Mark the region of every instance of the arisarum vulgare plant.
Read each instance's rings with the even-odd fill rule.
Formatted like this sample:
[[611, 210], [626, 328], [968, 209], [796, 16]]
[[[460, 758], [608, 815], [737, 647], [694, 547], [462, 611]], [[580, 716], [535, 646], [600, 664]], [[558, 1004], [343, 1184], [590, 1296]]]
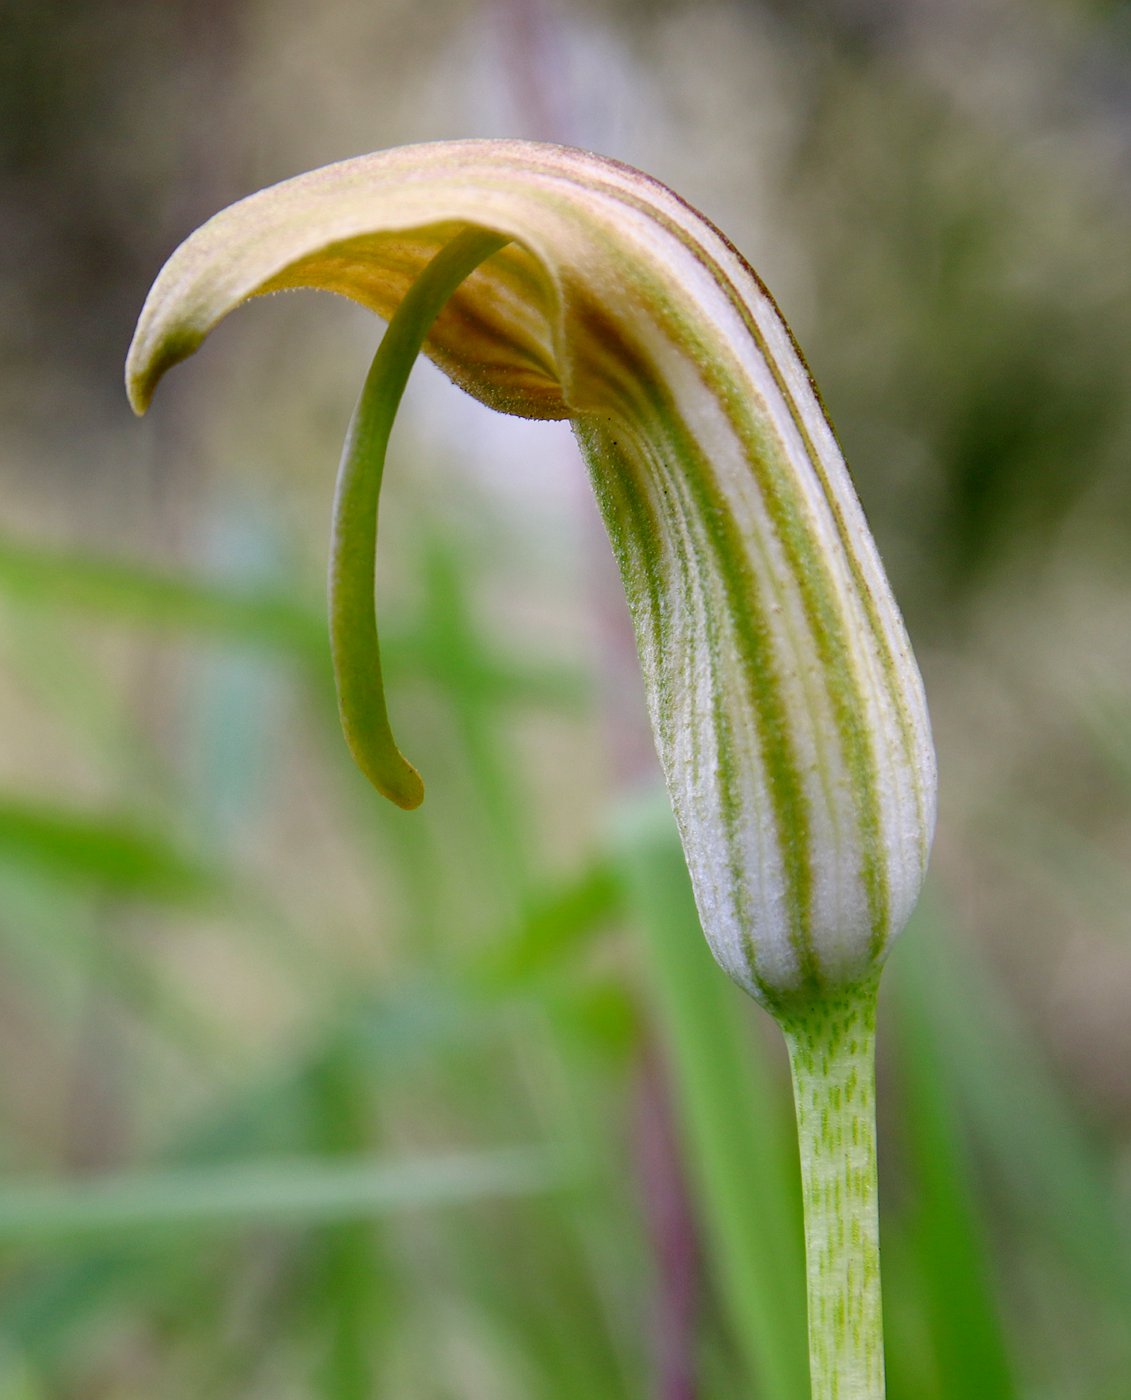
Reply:
[[909, 916], [923, 879], [933, 824], [936, 769], [919, 672], [845, 465], [804, 361], [769, 294], [730, 242], [677, 195], [637, 170], [578, 151], [525, 142], [466, 141], [402, 148], [336, 164], [269, 188], [220, 213], [179, 247], [158, 278], [141, 316], [126, 368], [131, 403], [143, 412], [162, 373], [195, 350], [225, 314], [252, 296], [300, 286], [339, 292], [390, 321], [354, 417], [340, 469], [330, 566], [331, 632], [342, 719], [352, 751], [377, 788], [406, 808], [421, 801], [421, 780], [393, 743], [383, 696], [373, 596], [378, 494], [389, 431], [410, 366], [420, 349], [481, 401], [510, 414], [572, 421], [619, 564], [635, 627], [651, 719], [708, 942], [720, 965], [781, 1022], [790, 1048], [801, 1143], [809, 1282], [810, 1350], [814, 1400], [873, 1400], [883, 1394], [872, 1072], [876, 983], [890, 944]]

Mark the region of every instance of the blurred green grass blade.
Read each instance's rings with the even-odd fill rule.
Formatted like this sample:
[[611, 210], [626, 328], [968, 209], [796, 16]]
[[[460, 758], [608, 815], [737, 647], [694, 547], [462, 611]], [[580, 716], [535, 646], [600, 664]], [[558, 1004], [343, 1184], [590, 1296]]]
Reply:
[[217, 894], [222, 886], [219, 876], [185, 854], [150, 824], [125, 815], [88, 813], [32, 799], [0, 794], [0, 860], [39, 868], [55, 879], [93, 884], [110, 891], [173, 903], [194, 902]]
[[405, 663], [450, 691], [453, 703], [473, 705], [472, 726], [490, 721], [491, 710], [508, 711], [528, 704], [566, 713], [584, 713], [592, 686], [584, 667], [564, 662], [548, 650], [544, 656], [531, 656], [525, 646], [520, 654], [512, 649], [499, 650], [499, 628], [479, 622], [482, 563], [442, 516], [430, 516], [418, 521], [419, 557], [416, 566], [426, 587], [423, 609], [396, 641], [404, 652]]
[[[1018, 1393], [989, 1267], [989, 1243], [974, 1197], [968, 1151], [960, 1127], [948, 1047], [931, 992], [932, 954], [921, 933], [900, 949], [887, 979], [898, 1038], [896, 1055], [903, 1092], [902, 1115], [913, 1174], [908, 1247], [915, 1266], [913, 1282], [926, 1307], [936, 1360], [951, 1400], [1016, 1400]], [[913, 1383], [903, 1393], [918, 1394]]]
[[[348, 1222], [326, 1229], [315, 1244], [317, 1309], [326, 1337], [319, 1377], [319, 1390], [330, 1400], [368, 1400], [382, 1389], [377, 1383], [376, 1360], [392, 1323], [390, 1271], [374, 1231], [366, 1223]], [[372, 1079], [351, 1047], [334, 1047], [307, 1080], [310, 1091], [311, 1146], [326, 1157], [346, 1162], [374, 1152], [375, 1140], [372, 1106]]]
[[579, 954], [623, 908], [622, 890], [613, 864], [599, 854], [568, 879], [540, 885], [528, 908], [506, 931], [483, 947], [452, 960], [438, 973], [400, 984], [390, 992], [365, 997], [340, 1022], [334, 1034], [363, 1057], [370, 1068], [387, 1072], [421, 1060], [460, 1042], [476, 1043], [509, 1034], [513, 1024], [500, 1014], [505, 1008], [533, 1000], [541, 1007], [554, 992], [544, 984]]
[[483, 664], [484, 648], [471, 591], [472, 581], [458, 545], [432, 526], [427, 531], [422, 557], [425, 585], [425, 608], [415, 640], [420, 655], [435, 658], [443, 668], [442, 685], [457, 727], [461, 760], [466, 763], [479, 816], [475, 825], [480, 843], [479, 860], [495, 874], [494, 886], [513, 895], [520, 910], [530, 895], [532, 858], [528, 809], [501, 721], [498, 693], [489, 670]]
[[1131, 792], [1131, 705], [1123, 692], [1109, 693], [1099, 691], [1079, 703], [1080, 717], [1086, 733], [1106, 771], [1119, 780], [1125, 791]]
[[922, 981], [926, 1009], [946, 1050], [962, 1110], [1005, 1183], [1012, 1208], [1044, 1237], [1053, 1240], [1086, 1279], [1118, 1302], [1125, 1316], [1131, 1317], [1131, 1235], [1115, 1177], [1114, 1163], [1107, 1161], [1080, 1126], [1078, 1116], [1047, 1067], [1040, 1047], [1024, 1028], [984, 967], [970, 968], [973, 950], [955, 948], [946, 916], [935, 900], [920, 906], [913, 925], [923, 930], [920, 942], [930, 961]]
[[[234, 1048], [224, 1030], [171, 979], [167, 979], [132, 939], [119, 937], [112, 923], [123, 914], [111, 901], [0, 862], [0, 941], [7, 975], [15, 982], [46, 1037], [58, 1044], [75, 1034], [76, 1001], [97, 984], [150, 1035], [176, 1051], [196, 1076], [221, 1084], [231, 1080]], [[148, 1082], [152, 1056], [134, 1079], [133, 1089], [140, 1092]]]
[[0, 590], [21, 601], [65, 607], [119, 621], [177, 631], [194, 631], [248, 644], [278, 647], [323, 659], [329, 655], [325, 621], [320, 610], [303, 607], [275, 590], [228, 587], [169, 573], [144, 565], [36, 546], [0, 537]]
[[112, 1329], [119, 1318], [150, 1316], [154, 1308], [189, 1306], [207, 1278], [215, 1291], [216, 1279], [209, 1271], [210, 1257], [199, 1250], [169, 1249], [167, 1237], [152, 1233], [127, 1235], [111, 1245], [91, 1236], [89, 1248], [54, 1251], [40, 1247], [24, 1266], [13, 1271], [13, 1285], [4, 1296], [0, 1329], [10, 1345], [20, 1348], [48, 1376], [58, 1375], [57, 1369], [103, 1328]]
[[93, 758], [110, 781], [156, 808], [165, 805], [171, 777], [167, 759], [137, 720], [136, 708], [105, 673], [105, 667], [90, 656], [75, 632], [55, 615], [8, 605], [0, 618], [2, 624], [3, 668], [40, 712], [54, 716], [77, 751]]
[[[513, 1392], [527, 1400], [576, 1400], [643, 1393], [639, 1386], [626, 1384], [624, 1370], [609, 1337], [583, 1254], [578, 1251], [577, 1227], [548, 1201], [529, 1201], [505, 1218], [463, 1214], [445, 1240], [445, 1276], [458, 1280], [458, 1294], [471, 1302], [479, 1323], [493, 1339], [495, 1353], [514, 1356], [520, 1381]], [[427, 1295], [426, 1274], [411, 1289], [416, 1298]], [[576, 1197], [579, 1209], [585, 1210], [587, 1194]]]
[[10, 1355], [7, 1349], [0, 1347], [0, 1400], [47, 1400], [48, 1392], [42, 1385], [30, 1366], [23, 1358]]
[[795, 1400], [808, 1392], [803, 1259], [796, 1144], [787, 1099], [772, 1079], [747, 1029], [749, 1018], [762, 1014], [726, 978], [712, 960], [701, 930], [680, 846], [666, 798], [623, 814], [617, 830], [620, 863], [630, 907], [644, 935], [657, 1019], [675, 1090], [676, 1110], [686, 1144], [687, 1162], [705, 1232], [710, 1274], [718, 1280], [737, 1346], [742, 1350], [758, 1395], [766, 1400]]
[[622, 902], [621, 883], [613, 862], [600, 852], [566, 881], [541, 883], [530, 896], [527, 908], [511, 932], [473, 957], [466, 968], [466, 980], [476, 991], [498, 995], [527, 983], [578, 953], [580, 947], [620, 914]]
[[[292, 594], [274, 586], [228, 584], [166, 571], [142, 563], [31, 544], [0, 535], [0, 592], [16, 603], [65, 609], [101, 619], [288, 652], [316, 666], [329, 679], [329, 645], [325, 613], [320, 601], [296, 602]], [[563, 665], [551, 657], [532, 662], [524, 657], [501, 655], [477, 638], [478, 650], [466, 658], [471, 669], [464, 672], [462, 657], [458, 659], [459, 680], [472, 680], [475, 694], [496, 704], [533, 705], [576, 711], [587, 693], [578, 668]], [[444, 625], [430, 631], [424, 618], [408, 629], [392, 626], [387, 644], [391, 669], [452, 679]], [[448, 574], [458, 571], [459, 587], [464, 587], [466, 571], [461, 558]], [[442, 577], [430, 581], [442, 592], [447, 580]]]
[[881, 1199], [881, 1237], [887, 1400], [949, 1400], [951, 1394], [938, 1359], [927, 1293], [922, 1284], [919, 1242], [913, 1226]]
[[[468, 1046], [501, 1039], [514, 1026], [506, 1008], [531, 1002], [533, 985], [574, 957], [619, 910], [621, 895], [608, 861], [599, 855], [567, 881], [546, 883], [526, 917], [485, 948], [464, 955], [459, 969], [438, 980], [424, 979], [345, 1005], [314, 1040], [297, 1048], [290, 1062], [276, 1063], [262, 1077], [237, 1089], [203, 1122], [188, 1130], [169, 1156], [174, 1180], [184, 1168], [226, 1175], [224, 1163], [256, 1154], [309, 1151], [305, 1130], [310, 1102], [327, 1055], [355, 1054], [367, 1073], [398, 1077], [455, 1046], [464, 1058]], [[4, 1310], [10, 1334], [41, 1356], [54, 1356], [67, 1349], [70, 1339], [116, 1310], [148, 1305], [180, 1287], [184, 1270], [174, 1276], [166, 1247], [138, 1249], [154, 1235], [133, 1231], [91, 1231], [74, 1239], [48, 1270], [25, 1282], [19, 1297], [5, 1298]], [[197, 1256], [186, 1252], [186, 1270]]]
[[243, 1229], [253, 1226], [310, 1227], [362, 1220], [404, 1209], [441, 1206], [567, 1189], [576, 1179], [560, 1154], [542, 1149], [519, 1148], [385, 1163], [378, 1161], [295, 1160], [279, 1162], [235, 1163], [61, 1185], [33, 1184], [0, 1188], [0, 1242], [4, 1245], [83, 1242], [94, 1238], [165, 1229]]

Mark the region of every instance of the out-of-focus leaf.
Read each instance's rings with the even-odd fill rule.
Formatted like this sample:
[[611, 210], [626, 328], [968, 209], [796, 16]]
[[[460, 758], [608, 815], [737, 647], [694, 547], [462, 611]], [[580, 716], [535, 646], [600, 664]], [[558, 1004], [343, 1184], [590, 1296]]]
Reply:
[[[324, 1231], [315, 1248], [316, 1289], [327, 1342], [320, 1372], [319, 1392], [330, 1400], [368, 1400], [382, 1390], [378, 1383], [378, 1356], [384, 1353], [394, 1320], [389, 1259], [376, 1231], [359, 1221], [348, 1221]], [[307, 1082], [312, 1092], [309, 1113], [313, 1149], [346, 1165], [376, 1151], [371, 1076], [351, 1047], [336, 1047], [314, 1069]]]
[[9, 1356], [5, 1350], [0, 1355], [0, 1400], [46, 1400], [47, 1393], [30, 1367], [23, 1359]]
[[[139, 563], [32, 545], [0, 536], [0, 591], [16, 602], [62, 608], [108, 620], [287, 652], [315, 667], [329, 682], [329, 648], [326, 619], [320, 605], [307, 606], [280, 589], [257, 586], [236, 586], [164, 571]], [[548, 657], [540, 660], [502, 654], [486, 639], [476, 637], [473, 654], [455, 660], [455, 680], [500, 705], [576, 709], [585, 691], [577, 670]], [[410, 675], [421, 672], [450, 683], [453, 679], [448, 629], [462, 620], [440, 614], [441, 627], [431, 626], [427, 618], [409, 627], [390, 624], [382, 644], [393, 665]], [[450, 601], [445, 594], [432, 600], [441, 608]]]
[[37, 866], [56, 879], [89, 883], [120, 893], [173, 903], [189, 902], [215, 895], [223, 883], [219, 876], [177, 849], [175, 845], [139, 819], [113, 814], [90, 814], [24, 798], [0, 795], [0, 859]]
[[971, 975], [971, 949], [956, 950], [945, 926], [945, 915], [929, 904], [917, 917], [925, 935], [920, 944], [930, 955], [929, 971], [922, 978], [923, 1005], [947, 1051], [947, 1058], [961, 1106], [983, 1151], [987, 1153], [1007, 1187], [1012, 1209], [1046, 1239], [1055, 1241], [1084, 1277], [1121, 1304], [1124, 1316], [1131, 1316], [1131, 1235], [1115, 1184], [1113, 1164], [1106, 1161], [1082, 1129], [1065, 1096], [1045, 1064], [1045, 1058], [983, 968]]
[[329, 661], [325, 621], [319, 609], [305, 608], [277, 592], [258, 589], [239, 589], [163, 572], [144, 565], [31, 546], [0, 537], [0, 589], [22, 600], [61, 606], [123, 622], [205, 634], [250, 644], [278, 647]]
[[589, 940], [602, 925], [606, 925], [620, 913], [623, 896], [615, 867], [600, 855], [570, 879], [553, 888], [541, 887], [531, 898], [530, 905], [513, 932], [475, 957], [466, 971], [472, 987], [503, 994], [509, 988], [519, 986], [578, 951], [579, 945]]
[[254, 1226], [305, 1227], [366, 1219], [394, 1211], [561, 1190], [576, 1181], [562, 1154], [541, 1149], [523, 1148], [394, 1162], [310, 1160], [234, 1164], [107, 1179], [71, 1185], [33, 1184], [0, 1188], [0, 1242], [8, 1244], [79, 1241], [154, 1229], [230, 1229]]
[[[933, 1350], [951, 1400], [1014, 1400], [1018, 1394], [989, 1266], [985, 1224], [975, 1204], [968, 1151], [958, 1120], [954, 1077], [930, 988], [932, 955], [922, 936], [896, 956], [897, 972], [892, 978], [899, 1034], [896, 1058], [904, 1093], [901, 1117], [910, 1146], [910, 1166], [913, 1173], [907, 1247], [915, 1273], [906, 1281], [925, 1303]], [[911, 1397], [921, 1393], [912, 1374], [901, 1393]]]
[[1107, 771], [1119, 780], [1125, 791], [1131, 791], [1131, 706], [1125, 696], [1101, 693], [1091, 697], [1079, 707], [1085, 730]]
[[[92, 898], [86, 885], [59, 880], [0, 860], [0, 938], [7, 975], [14, 979], [47, 1040], [69, 1039], [73, 1035], [77, 987], [110, 999], [159, 1043], [174, 1048], [196, 1076], [206, 1077], [218, 1086], [231, 1082], [236, 1063], [235, 1046], [225, 1027], [160, 968], [135, 939], [111, 935], [110, 926], [123, 912], [108, 899]], [[151, 1057], [134, 1077], [132, 1088], [140, 1094], [155, 1063]]]

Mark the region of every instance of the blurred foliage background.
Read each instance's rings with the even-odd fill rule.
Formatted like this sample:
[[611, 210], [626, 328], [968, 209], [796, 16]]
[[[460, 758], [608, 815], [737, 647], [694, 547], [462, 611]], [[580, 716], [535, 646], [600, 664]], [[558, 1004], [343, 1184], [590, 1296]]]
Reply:
[[655, 172], [725, 228], [773, 288], [821, 383], [923, 663], [941, 752], [942, 810], [931, 887], [885, 978], [880, 1073], [885, 1296], [892, 1400], [1126, 1400], [1131, 1394], [1131, 617], [1131, 187], [1131, 7], [1116, 0], [376, 0], [174, 2], [6, 0], [1, 10], [0, 557], [0, 1400], [245, 1397], [415, 1400], [796, 1397], [806, 1394], [796, 1169], [784, 1058], [773, 1026], [716, 971], [701, 940], [655, 770], [618, 583], [567, 431], [491, 417], [421, 365], [393, 442], [381, 578], [393, 718], [430, 791], [411, 817], [381, 803], [350, 765], [336, 725], [322, 612], [330, 496], [340, 440], [380, 328], [354, 307], [313, 297], [275, 298], [244, 310], [166, 383], [149, 419], [133, 422], [121, 391], [121, 361], [147, 285], [174, 244], [219, 207], [261, 185], [342, 156], [405, 142], [463, 135], [540, 136], [595, 148]]

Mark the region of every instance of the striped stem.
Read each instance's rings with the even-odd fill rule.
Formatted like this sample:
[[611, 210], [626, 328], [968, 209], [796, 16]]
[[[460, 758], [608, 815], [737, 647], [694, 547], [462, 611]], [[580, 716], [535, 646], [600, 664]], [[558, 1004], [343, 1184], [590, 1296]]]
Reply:
[[812, 1400], [883, 1400], [885, 1392], [879, 1251], [875, 1121], [874, 1065], [876, 978], [864, 984], [820, 999], [781, 1019], [788, 1046], [793, 1080], [803, 1184], [807, 1269]]

